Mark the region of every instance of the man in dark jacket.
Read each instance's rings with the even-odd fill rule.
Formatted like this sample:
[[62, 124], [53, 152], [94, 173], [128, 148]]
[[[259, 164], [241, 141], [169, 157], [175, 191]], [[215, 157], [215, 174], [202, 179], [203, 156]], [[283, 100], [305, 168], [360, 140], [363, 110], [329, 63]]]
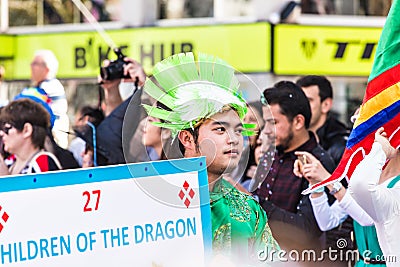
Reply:
[[309, 130], [315, 133], [317, 136], [319, 144], [329, 153], [334, 160], [336, 165], [339, 163], [344, 151], [347, 141], [349, 135], [349, 131], [344, 124], [332, 116], [330, 111], [333, 103], [333, 93], [331, 84], [327, 78], [323, 76], [310, 75], [300, 78], [296, 83], [302, 88], [310, 102], [311, 110], [312, 115]]
[[[333, 100], [333, 92], [331, 84], [327, 78], [323, 76], [309, 75], [301, 78], [296, 82], [303, 90], [307, 97], [310, 103], [312, 115], [309, 130], [315, 133], [318, 139], [319, 144], [330, 154], [334, 161], [336, 166], [339, 164], [345, 148], [349, 134], [349, 131], [344, 124], [331, 115], [331, 111]], [[327, 246], [337, 249], [337, 240], [343, 238], [347, 240], [347, 246], [344, 250], [350, 250], [353, 248], [353, 244], [351, 240], [351, 232], [353, 228], [352, 220], [349, 216], [341, 225], [327, 232], [326, 237]], [[346, 262], [341, 262], [341, 265], [337, 262], [337, 266], [346, 266]], [[345, 180], [341, 182], [347, 187]]]
[[[105, 157], [105, 162], [101, 165], [118, 164], [133, 162], [128, 154], [130, 141], [137, 128], [140, 120], [145, 116], [145, 112], [141, 104], [142, 89], [141, 88], [144, 84], [146, 79], [146, 75], [143, 68], [140, 63], [133, 59], [125, 57], [124, 60], [127, 64], [124, 65], [123, 73], [126, 77], [129, 73], [130, 78], [121, 79], [105, 80], [101, 79], [100, 83], [104, 91], [104, 100], [105, 106], [104, 111], [106, 118], [96, 127], [97, 145], [98, 153]], [[119, 90], [119, 86], [121, 82], [134, 83], [133, 92], [127, 99], [123, 100]], [[135, 115], [125, 116], [127, 114], [133, 114]], [[110, 61], [106, 61], [106, 66]]]
[[[300, 193], [308, 187], [308, 182], [303, 178], [299, 179], [293, 172], [294, 162], [297, 158], [294, 151], [308, 151], [320, 160], [326, 169], [333, 170], [334, 166], [333, 160], [329, 155], [317, 142], [315, 135], [308, 130], [311, 117], [310, 105], [306, 96], [299, 86], [289, 81], [281, 81], [271, 88], [265, 89], [262, 96], [263, 108], [263, 118], [265, 122], [262, 134], [268, 138], [275, 144], [276, 148], [272, 154], [265, 153], [260, 161], [254, 179], [261, 181], [255, 194], [258, 198], [261, 205], [267, 213], [272, 232], [282, 249], [287, 251], [296, 250], [300, 253], [304, 250], [312, 249], [317, 252], [323, 247], [320, 238], [322, 234], [316, 222], [308, 196], [304, 196]], [[263, 164], [272, 160], [272, 165]]]

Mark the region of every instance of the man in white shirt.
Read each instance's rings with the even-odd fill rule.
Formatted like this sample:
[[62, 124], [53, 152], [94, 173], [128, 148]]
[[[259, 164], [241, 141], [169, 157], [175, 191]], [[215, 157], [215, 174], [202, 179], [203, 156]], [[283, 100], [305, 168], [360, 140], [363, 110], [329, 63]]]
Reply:
[[64, 88], [60, 81], [56, 79], [59, 63], [53, 52], [49, 50], [37, 50], [34, 55], [34, 57], [30, 65], [31, 69], [31, 80], [33, 86], [42, 88], [47, 94], [51, 100], [50, 106], [56, 118], [53, 128], [53, 135], [58, 145], [64, 148], [67, 148], [68, 144], [69, 118], [67, 114], [68, 105]]

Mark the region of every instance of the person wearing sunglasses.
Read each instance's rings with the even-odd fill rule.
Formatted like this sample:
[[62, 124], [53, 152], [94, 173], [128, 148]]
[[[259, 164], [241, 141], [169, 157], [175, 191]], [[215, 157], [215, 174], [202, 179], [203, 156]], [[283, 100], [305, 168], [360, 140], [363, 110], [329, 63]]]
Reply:
[[0, 175], [12, 175], [34, 173], [57, 170], [61, 169], [61, 165], [54, 155], [43, 150], [47, 132], [50, 127], [50, 115], [43, 106], [30, 99], [20, 99], [11, 102], [0, 111], [0, 120], [1, 124], [0, 131], [0, 135], [2, 139], [5, 151], [14, 155], [15, 161], [9, 166], [6, 165], [2, 157], [0, 157]]

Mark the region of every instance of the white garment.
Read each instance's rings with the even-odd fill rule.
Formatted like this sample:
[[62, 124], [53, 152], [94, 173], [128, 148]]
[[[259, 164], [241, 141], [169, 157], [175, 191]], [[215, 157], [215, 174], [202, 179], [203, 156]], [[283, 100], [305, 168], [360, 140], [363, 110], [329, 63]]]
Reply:
[[67, 102], [64, 88], [60, 81], [57, 79], [50, 79], [44, 81], [40, 83], [39, 87], [43, 89], [48, 95], [52, 100], [52, 102], [50, 106], [52, 110], [55, 115], [67, 114], [68, 105]]
[[399, 266], [400, 262], [400, 241], [399, 237], [400, 229], [400, 182], [396, 183], [393, 188], [387, 188], [388, 184], [394, 177], [381, 184], [378, 184], [381, 175], [382, 169], [386, 161], [386, 156], [380, 143], [374, 142], [371, 151], [359, 164], [355, 170], [350, 181], [349, 192], [357, 202], [371, 217], [374, 221], [376, 227], [378, 240], [386, 260], [387, 266]]
[[51, 99], [50, 107], [56, 117], [56, 119], [52, 131], [55, 140], [57, 144], [63, 148], [68, 148], [68, 140], [69, 122], [69, 118], [67, 114], [68, 105], [65, 93], [64, 87], [58, 79], [50, 79], [44, 81], [40, 83], [39, 87], [43, 89], [48, 95]]
[[362, 226], [368, 226], [373, 225], [373, 221], [371, 217], [359, 206], [347, 191], [346, 192], [341, 201], [336, 200], [330, 207], [328, 203], [328, 196], [324, 193], [320, 196], [316, 198], [313, 198], [309, 195], [315, 217], [319, 227], [323, 231], [327, 231], [332, 229], [336, 227], [341, 223], [349, 216], [350, 216]]
[[86, 146], [86, 142], [82, 139], [80, 137], [76, 137], [71, 141], [69, 146], [68, 149], [73, 155], [77, 162], [78, 162], [79, 166], [83, 166], [82, 165], [83, 160], [82, 155], [85, 150]]

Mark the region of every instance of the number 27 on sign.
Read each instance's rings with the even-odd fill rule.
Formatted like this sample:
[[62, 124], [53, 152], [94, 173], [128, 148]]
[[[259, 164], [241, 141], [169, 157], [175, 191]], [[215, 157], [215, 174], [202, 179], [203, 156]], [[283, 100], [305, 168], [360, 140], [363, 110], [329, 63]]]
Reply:
[[[93, 190], [92, 192], [86, 191], [83, 192], [82, 196], [86, 198], [86, 202], [83, 209], [84, 212], [89, 212], [93, 210], [98, 210], [101, 192], [100, 190]], [[93, 202], [95, 201], [95, 205], [92, 204], [94, 204]], [[94, 206], [94, 208], [92, 207]]]

